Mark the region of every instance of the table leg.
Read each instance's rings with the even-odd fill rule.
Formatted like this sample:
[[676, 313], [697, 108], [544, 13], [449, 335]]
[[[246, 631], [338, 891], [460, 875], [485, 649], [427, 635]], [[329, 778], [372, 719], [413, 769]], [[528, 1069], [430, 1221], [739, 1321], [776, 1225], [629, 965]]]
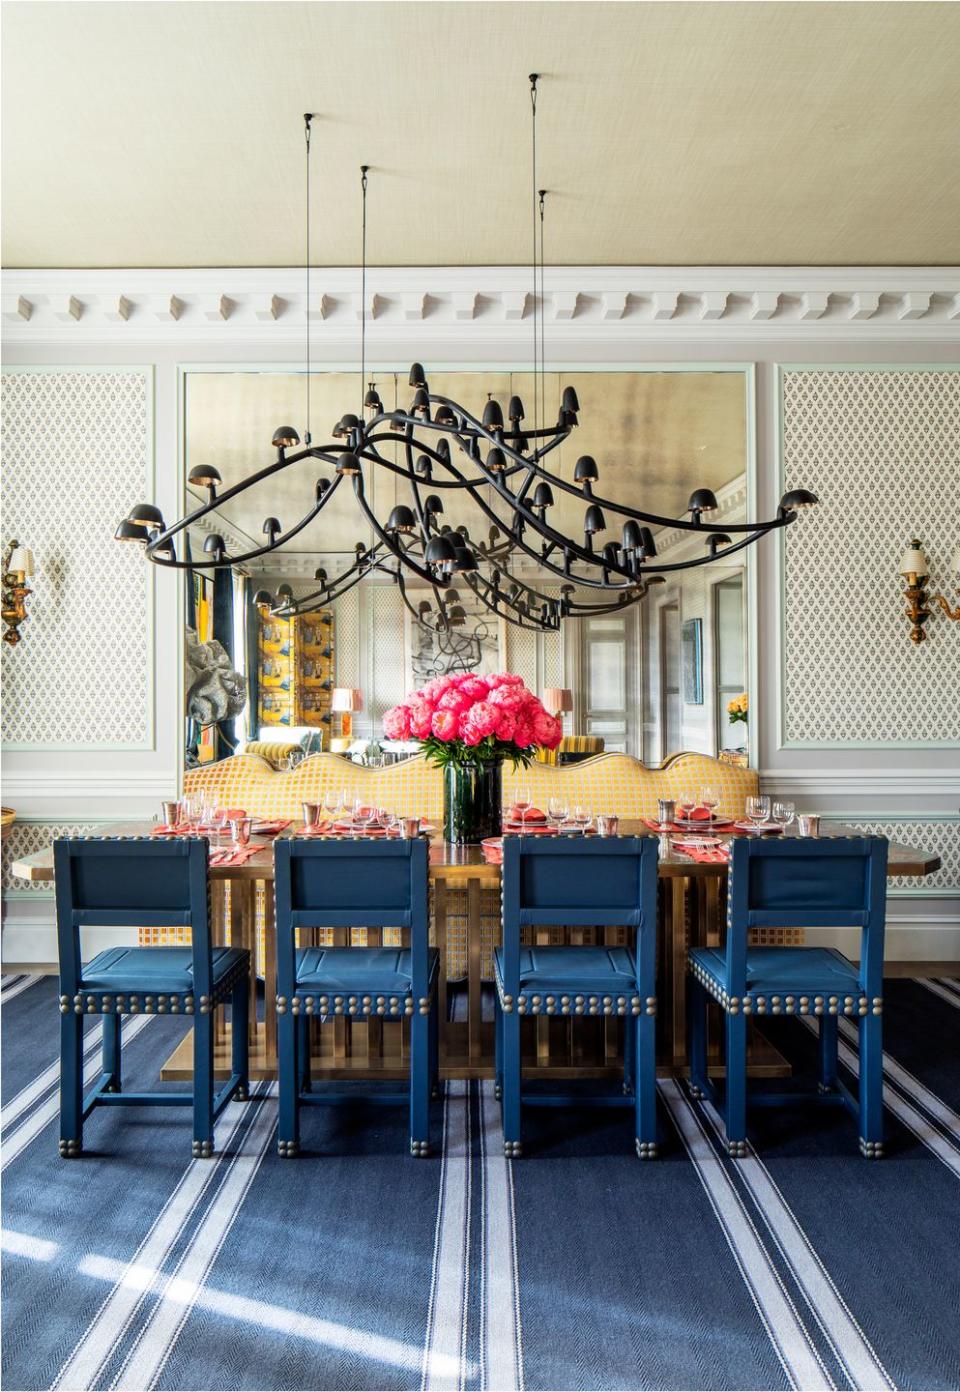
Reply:
[[482, 905], [482, 886], [479, 879], [471, 878], [467, 882], [468, 984], [468, 1055], [471, 1063], [480, 1063], [482, 1056], [482, 969], [481, 965]]
[[687, 941], [686, 903], [689, 880], [685, 877], [674, 877], [670, 881], [667, 903], [669, 918], [668, 948], [671, 966], [669, 998], [669, 1007], [672, 1026], [671, 1056], [672, 1066], [676, 1071], [686, 1065], [686, 963]]
[[231, 882], [230, 899], [230, 944], [247, 949], [251, 953], [250, 992], [248, 1035], [251, 1044], [255, 1044], [257, 1036], [257, 987], [256, 964], [255, 886], [251, 880], [235, 880]]
[[273, 885], [269, 883], [265, 885], [264, 901], [264, 1017], [265, 1051], [267, 1065], [275, 1067], [277, 1058], [276, 969], [276, 950], [275, 907]]
[[439, 1052], [441, 1065], [446, 1062], [448, 1055], [448, 996], [447, 947], [447, 890], [445, 882], [440, 880], [433, 886], [433, 918], [435, 942], [439, 957], [437, 986], [439, 1023]]

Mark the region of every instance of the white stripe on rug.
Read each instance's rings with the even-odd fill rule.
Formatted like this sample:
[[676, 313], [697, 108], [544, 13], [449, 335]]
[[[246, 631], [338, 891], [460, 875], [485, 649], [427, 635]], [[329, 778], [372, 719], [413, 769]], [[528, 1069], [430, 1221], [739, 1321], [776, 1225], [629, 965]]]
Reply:
[[29, 975], [13, 983], [3, 991], [0, 997], [0, 1005], [7, 1005], [10, 1001], [38, 983], [42, 978], [41, 974]]
[[937, 980], [918, 978], [915, 983], [922, 986], [929, 991], [955, 1008], [960, 1008], [960, 996], [949, 986]]
[[[140, 1327], [111, 1386], [118, 1389], [133, 1389], [138, 1392], [154, 1386], [174, 1348], [178, 1337], [247, 1196], [276, 1131], [277, 1115], [275, 1105], [263, 1104], [245, 1138], [242, 1151], [228, 1160], [226, 1175], [201, 1222], [193, 1233], [167, 1279], [161, 1281], [156, 1302], [145, 1321]], [[192, 1298], [184, 1300], [183, 1291], [192, 1292]]]
[[482, 1202], [483, 1257], [482, 1261], [483, 1283], [481, 1353], [481, 1387], [503, 1392], [523, 1392], [524, 1382], [517, 1253], [514, 1214], [513, 1165], [505, 1158], [500, 1106], [495, 1097], [493, 1081], [480, 1083], [480, 1112], [483, 1141]]
[[658, 1087], [700, 1180], [772, 1346], [792, 1387], [810, 1392], [816, 1389], [832, 1389], [834, 1385], [822, 1363], [812, 1339], [789, 1295], [723, 1163], [712, 1146], [700, 1119], [674, 1079], [659, 1082]]
[[[935, 1119], [960, 1143], [960, 1115], [884, 1050], [883, 1057], [884, 1073]], [[844, 1038], [854, 1047], [858, 1047], [858, 1030], [851, 1020], [840, 1019], [839, 1028]]]
[[421, 1379], [422, 1392], [457, 1392], [475, 1372], [474, 1365], [467, 1366], [466, 1348], [469, 1282], [470, 1154], [469, 1081], [456, 1080], [446, 1082], [445, 1089], [443, 1153], [433, 1267]]
[[[44, 1130], [59, 1114], [60, 1102], [58, 1090], [49, 1097], [8, 1136], [4, 1138], [0, 1171], [5, 1170]], [[88, 1087], [97, 1080], [102, 1070], [98, 1049], [88, 1053], [84, 1068], [84, 1088]], [[122, 1030], [123, 1044], [130, 1043], [155, 1016], [137, 1016]], [[59, 1082], [59, 1063], [53, 1066], [55, 1073], [55, 1081]], [[19, 1100], [15, 1098], [10, 1106]]]
[[[894, 1086], [885, 1084], [883, 1090], [884, 1105], [960, 1179], [960, 1154], [951, 1141], [933, 1126], [916, 1106], [896, 1090]], [[843, 1040], [839, 1040], [838, 1059], [859, 1079], [859, 1060], [857, 1052]], [[817, 1033], [817, 1027], [809, 1017], [797, 1017], [813, 1033]]]
[[[213, 1159], [199, 1159], [188, 1162], [182, 1177], [160, 1211], [140, 1245], [100, 1307], [52, 1384], [52, 1388], [86, 1389], [98, 1382], [101, 1369], [139, 1310], [145, 1296], [161, 1278], [163, 1265], [209, 1186], [223, 1178], [226, 1172], [222, 1151], [231, 1145], [239, 1129], [249, 1117], [251, 1107], [265, 1108], [266, 1100], [262, 1098], [252, 1103], [230, 1102], [221, 1115], [215, 1129], [216, 1154]], [[143, 1285], [128, 1277], [137, 1272], [150, 1273], [150, 1279]]]
[[[748, 1157], [737, 1160], [734, 1171], [748, 1191], [794, 1279], [803, 1293], [812, 1313], [839, 1363], [844, 1369], [853, 1387], [869, 1392], [882, 1387], [891, 1388], [895, 1385], [823, 1264], [766, 1166], [750, 1146]], [[724, 1142], [726, 1132], [721, 1118], [711, 1103], [703, 1102], [703, 1109], [716, 1135]]]

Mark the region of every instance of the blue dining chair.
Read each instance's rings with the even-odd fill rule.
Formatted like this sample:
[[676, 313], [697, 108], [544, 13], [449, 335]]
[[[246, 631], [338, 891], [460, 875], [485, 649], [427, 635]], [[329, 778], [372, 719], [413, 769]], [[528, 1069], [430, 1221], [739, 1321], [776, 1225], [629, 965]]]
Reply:
[[[501, 1097], [505, 1155], [512, 1158], [522, 1155], [521, 1104], [634, 1106], [637, 1156], [644, 1159], [657, 1156], [655, 999], [658, 845], [656, 837], [576, 838], [503, 837], [502, 908], [502, 946], [495, 949], [496, 1003], [496, 1087]], [[554, 1093], [522, 1094], [521, 1018], [542, 1014], [549, 1016], [625, 1018], [624, 1096], [587, 1098]], [[624, 926], [635, 930], [635, 948], [596, 946], [521, 946], [522, 929], [546, 926]]]
[[[429, 1155], [429, 1101], [438, 1079], [438, 1003], [435, 989], [439, 954], [428, 946], [428, 845], [425, 839], [389, 841], [288, 839], [275, 842], [275, 915], [277, 942], [277, 998], [280, 1096], [278, 1146], [280, 1157], [295, 1157], [300, 1151], [300, 1106], [354, 1101], [358, 1093], [310, 1092], [308, 1019], [410, 1019], [410, 1088], [402, 1094], [372, 1093], [367, 1099], [378, 1104], [410, 1104], [410, 1153], [418, 1158]], [[297, 929], [319, 928], [400, 928], [409, 932], [408, 948], [296, 947]]]
[[[54, 844], [55, 895], [59, 952], [61, 1035], [61, 1156], [73, 1158], [82, 1152], [83, 1123], [95, 1106], [193, 1105], [193, 1157], [206, 1158], [213, 1155], [213, 1123], [230, 1098], [245, 1099], [249, 1091], [248, 1037], [249, 951], [211, 945], [208, 899], [208, 841], [194, 837], [163, 841], [142, 836], [120, 839], [58, 839]], [[124, 1014], [188, 1015], [194, 1022], [194, 1079], [192, 1092], [121, 1092], [121, 1019]], [[191, 947], [111, 947], [84, 964], [81, 956], [80, 929], [92, 927], [190, 927]], [[232, 1026], [232, 1069], [230, 1079], [215, 1094], [213, 1028], [215, 1009], [230, 1003]], [[90, 1014], [103, 1015], [102, 1073], [84, 1096], [83, 1017]]]
[[[691, 1090], [694, 1096], [708, 1096], [720, 1107], [717, 1091], [708, 1076], [706, 1026], [708, 997], [718, 1002], [724, 1012], [726, 1050], [725, 1123], [728, 1152], [741, 1158], [747, 1155], [746, 1115], [747, 1021], [750, 1016], [781, 1015], [813, 1016], [819, 1020], [819, 1102], [846, 1106], [859, 1121], [861, 1154], [872, 1159], [883, 1154], [882, 1043], [882, 986], [885, 919], [887, 841], [878, 837], [792, 838], [732, 841], [725, 948], [697, 947], [687, 953], [691, 982], [690, 1038]], [[820, 947], [750, 947], [747, 934], [754, 928], [846, 928], [860, 928], [860, 961], [856, 966], [837, 950]], [[859, 1099], [853, 1096], [838, 1077], [838, 1020], [841, 1015], [856, 1020], [859, 1027]], [[797, 1093], [762, 1092], [749, 1099], [755, 1105], [796, 1105]]]

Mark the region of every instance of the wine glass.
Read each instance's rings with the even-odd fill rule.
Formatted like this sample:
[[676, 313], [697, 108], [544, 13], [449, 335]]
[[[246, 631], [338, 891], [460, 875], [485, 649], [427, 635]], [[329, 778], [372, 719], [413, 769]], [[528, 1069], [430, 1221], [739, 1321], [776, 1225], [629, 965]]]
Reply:
[[567, 798], [555, 795], [550, 797], [548, 804], [548, 815], [550, 822], [559, 829], [567, 819], [569, 812], [569, 803]]
[[329, 788], [324, 791], [322, 805], [327, 818], [331, 825], [336, 821], [342, 798], [341, 792], [333, 788]]
[[701, 787], [700, 794], [700, 805], [706, 808], [710, 815], [710, 822], [714, 820], [715, 812], [720, 802], [720, 795], [717, 789], [713, 786], [707, 786]]
[[219, 845], [222, 843], [222, 838], [228, 822], [227, 809], [219, 806], [213, 806], [210, 815], [210, 820], [215, 832], [216, 844]]
[[531, 805], [531, 794], [529, 785], [521, 785], [517, 790], [514, 802], [514, 807], [520, 811], [521, 822], [522, 830], [525, 831], [526, 821], [526, 814]]
[[573, 808], [572, 813], [572, 821], [581, 833], [585, 835], [592, 821], [592, 814], [591, 810], [585, 803], [577, 802]]
[[696, 804], [694, 796], [689, 790], [681, 794], [677, 800], [677, 810], [678, 816], [685, 821], [690, 821], [690, 816]]
[[747, 797], [746, 808], [747, 815], [754, 828], [758, 830], [761, 825], [769, 820], [771, 807], [769, 795]]
[[772, 803], [772, 818], [784, 832], [794, 819], [795, 811], [795, 804], [791, 801], [777, 799]]

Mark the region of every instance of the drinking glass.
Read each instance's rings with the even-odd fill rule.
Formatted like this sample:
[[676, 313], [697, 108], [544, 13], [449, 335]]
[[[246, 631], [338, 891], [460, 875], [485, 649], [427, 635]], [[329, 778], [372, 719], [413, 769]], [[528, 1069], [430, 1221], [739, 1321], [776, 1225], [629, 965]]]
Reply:
[[248, 817], [231, 819], [230, 824], [233, 847], [238, 850], [249, 845], [252, 825], [252, 819]]
[[769, 820], [770, 814], [770, 796], [753, 796], [746, 799], [746, 810], [748, 818], [754, 826], [758, 827]]
[[700, 804], [709, 811], [711, 820], [713, 820], [715, 812], [720, 802], [720, 795], [717, 789], [712, 786], [703, 786], [700, 791]]
[[777, 800], [772, 803], [772, 819], [784, 830], [790, 825], [794, 818], [795, 812], [795, 805], [792, 801]]
[[522, 831], [525, 831], [526, 819], [527, 810], [531, 807], [531, 795], [529, 785], [523, 785], [518, 788], [514, 801], [514, 807], [520, 810]]
[[598, 835], [601, 837], [613, 837], [618, 835], [619, 821], [619, 815], [614, 813], [598, 813], [596, 818]]
[[559, 828], [567, 819], [569, 812], [569, 800], [560, 796], [551, 796], [548, 803], [548, 815], [550, 822]]
[[692, 793], [688, 791], [681, 794], [677, 800], [677, 813], [680, 818], [684, 820], [689, 820], [692, 811], [696, 804], [695, 799]]
[[361, 834], [366, 834], [377, 818], [378, 810], [373, 804], [361, 797], [357, 797], [354, 804], [354, 814], [355, 832], [358, 827]]
[[227, 809], [215, 805], [211, 810], [210, 819], [215, 833], [216, 843], [219, 846], [222, 842], [222, 838], [228, 822]]
[[324, 791], [322, 804], [324, 810], [331, 825], [336, 821], [338, 812], [341, 804], [341, 792], [331, 788]]
[[581, 834], [586, 834], [592, 820], [592, 813], [590, 808], [586, 804], [578, 802], [574, 807], [572, 813], [572, 821]]

